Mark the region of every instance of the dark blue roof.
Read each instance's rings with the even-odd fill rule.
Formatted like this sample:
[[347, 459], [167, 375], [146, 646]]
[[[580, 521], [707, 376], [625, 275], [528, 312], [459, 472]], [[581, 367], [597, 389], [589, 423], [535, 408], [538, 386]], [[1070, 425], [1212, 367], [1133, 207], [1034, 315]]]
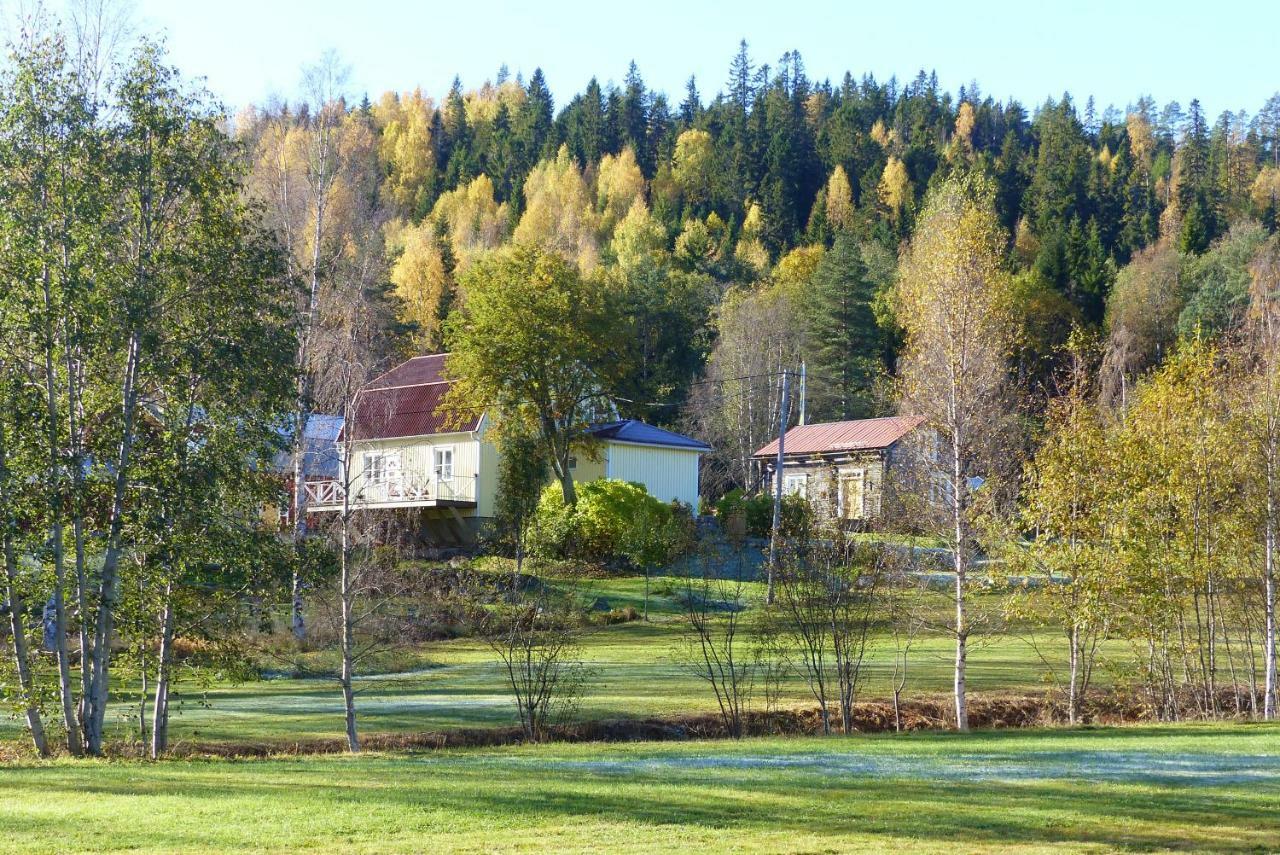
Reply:
[[638, 444], [669, 447], [701, 451], [710, 451], [711, 447], [705, 443], [690, 437], [660, 428], [635, 420], [622, 420], [596, 425], [588, 429], [590, 433], [597, 438]]
[[[343, 425], [343, 418], [339, 416], [313, 413], [308, 416], [304, 431], [304, 476], [310, 478], [339, 478], [339, 459], [336, 441]], [[274, 463], [278, 472], [291, 473], [293, 465], [292, 451], [284, 450], [277, 454]], [[286, 440], [290, 437], [291, 431], [287, 428], [281, 431]]]

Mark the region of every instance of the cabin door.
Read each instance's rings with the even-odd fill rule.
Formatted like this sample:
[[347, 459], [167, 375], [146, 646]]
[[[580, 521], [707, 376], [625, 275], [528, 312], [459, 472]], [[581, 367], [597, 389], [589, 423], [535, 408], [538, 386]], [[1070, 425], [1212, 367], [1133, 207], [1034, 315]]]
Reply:
[[860, 520], [865, 518], [865, 471], [860, 469], [841, 472], [839, 478], [839, 484], [841, 515], [845, 520]]

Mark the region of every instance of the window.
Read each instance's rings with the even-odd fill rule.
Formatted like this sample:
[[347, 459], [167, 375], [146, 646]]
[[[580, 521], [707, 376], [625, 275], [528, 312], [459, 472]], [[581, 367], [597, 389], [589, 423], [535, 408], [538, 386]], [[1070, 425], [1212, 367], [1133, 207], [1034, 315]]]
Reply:
[[391, 493], [398, 489], [401, 481], [401, 460], [399, 452], [378, 451], [364, 453], [364, 474], [366, 486], [376, 490]]
[[454, 451], [453, 447], [437, 447], [433, 449], [433, 471], [436, 478], [442, 480], [453, 479], [453, 455]]
[[797, 495], [804, 499], [807, 495], [807, 474], [793, 474], [791, 475], [784, 475], [783, 488], [784, 494], [791, 495]]
[[[392, 468], [398, 470], [398, 455], [394, 455], [383, 452], [369, 452], [364, 454], [364, 469], [365, 479], [372, 484], [382, 484], [388, 481]], [[395, 458], [393, 467], [392, 462], [393, 456]]]

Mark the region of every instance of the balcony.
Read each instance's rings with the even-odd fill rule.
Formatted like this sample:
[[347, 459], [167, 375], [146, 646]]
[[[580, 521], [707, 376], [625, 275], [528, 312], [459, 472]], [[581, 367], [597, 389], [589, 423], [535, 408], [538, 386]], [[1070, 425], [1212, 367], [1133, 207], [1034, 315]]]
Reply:
[[[468, 476], [412, 478], [402, 474], [382, 480], [367, 482], [362, 478], [354, 479], [350, 506], [356, 509], [378, 509], [428, 507], [470, 508], [476, 505], [476, 476]], [[304, 484], [307, 512], [334, 512], [343, 510], [345, 488], [340, 480], [313, 480]]]

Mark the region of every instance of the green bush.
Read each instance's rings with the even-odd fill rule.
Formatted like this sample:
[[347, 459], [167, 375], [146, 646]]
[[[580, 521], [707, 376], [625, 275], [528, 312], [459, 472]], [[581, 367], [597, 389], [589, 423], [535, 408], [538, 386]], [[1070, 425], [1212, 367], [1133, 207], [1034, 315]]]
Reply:
[[[728, 533], [733, 518], [739, 515], [743, 518], [746, 536], [768, 539], [771, 535], [773, 511], [773, 493], [761, 492], [746, 498], [740, 489], [734, 489], [725, 494], [715, 505], [716, 515], [723, 529]], [[811, 516], [810, 504], [803, 498], [796, 495], [785, 495], [782, 504], [782, 527], [784, 535], [792, 535], [803, 531]]]
[[576, 506], [565, 505], [560, 484], [553, 484], [544, 489], [528, 535], [529, 551], [535, 556], [548, 559], [573, 559], [599, 563], [615, 563], [621, 560], [636, 565], [660, 565], [672, 559], [688, 548], [691, 538], [691, 519], [687, 508], [662, 502], [648, 494], [642, 485], [611, 479], [603, 479], [578, 485]]

